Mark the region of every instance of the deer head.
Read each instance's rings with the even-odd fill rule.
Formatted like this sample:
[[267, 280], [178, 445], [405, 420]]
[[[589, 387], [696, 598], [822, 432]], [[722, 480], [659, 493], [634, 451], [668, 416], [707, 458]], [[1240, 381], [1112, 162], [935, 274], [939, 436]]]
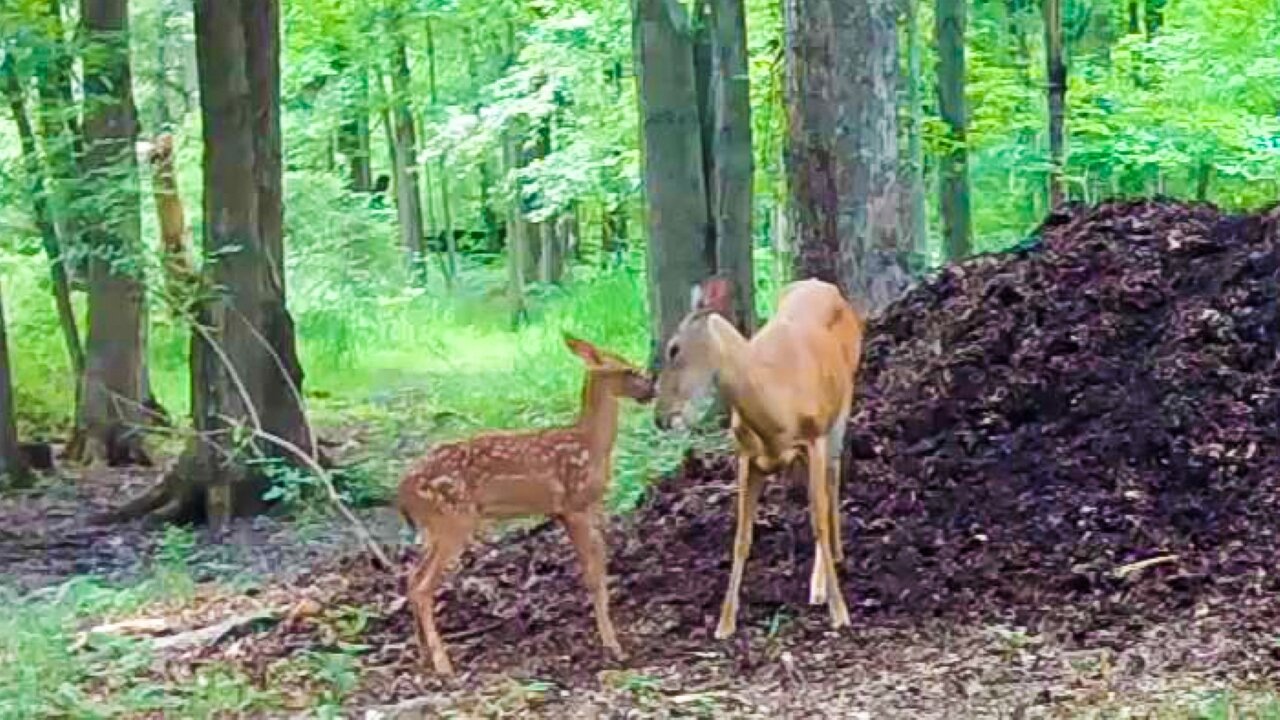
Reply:
[[645, 404], [654, 398], [653, 382], [644, 372], [619, 355], [603, 350], [588, 342], [565, 333], [563, 338], [568, 349], [580, 358], [597, 383], [602, 383], [612, 396], [628, 398]]
[[655, 422], [659, 428], [669, 428], [678, 421], [686, 425], [691, 424], [695, 401], [703, 398], [710, 393], [718, 365], [719, 347], [718, 333], [725, 332], [724, 326], [733, 327], [726, 319], [732, 312], [732, 290], [729, 278], [714, 275], [691, 288], [691, 311], [684, 317], [664, 349], [656, 385]]

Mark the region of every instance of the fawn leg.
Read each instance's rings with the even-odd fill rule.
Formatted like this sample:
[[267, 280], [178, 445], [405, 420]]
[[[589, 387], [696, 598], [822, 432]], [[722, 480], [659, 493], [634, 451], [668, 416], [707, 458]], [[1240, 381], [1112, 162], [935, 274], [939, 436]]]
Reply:
[[823, 436], [814, 440], [809, 447], [809, 478], [810, 508], [815, 540], [815, 564], [820, 557], [827, 585], [827, 601], [833, 629], [850, 624], [848, 613], [840, 588], [831, 547], [831, 511], [826, 472], [827, 448], [827, 438]]
[[443, 675], [452, 675], [453, 671], [446, 649], [436, 627], [434, 605], [436, 591], [448, 567], [464, 550], [474, 529], [475, 523], [472, 519], [456, 521], [438, 532], [433, 532], [434, 542], [430, 560], [421, 577], [411, 591], [411, 595], [418, 610], [420, 630], [426, 641], [426, 648], [430, 653], [433, 666], [437, 672]]
[[729, 584], [723, 601], [721, 613], [715, 635], [717, 639], [727, 639], [735, 633], [740, 591], [745, 562], [750, 553], [757, 507], [765, 477], [754, 468], [750, 457], [740, 454], [738, 458], [738, 496], [735, 540], [733, 550], [733, 564]]
[[422, 611], [415, 597], [414, 590], [421, 582], [425, 573], [430, 565], [434, 554], [431, 548], [424, 543], [423, 552], [411, 573], [406, 586], [408, 602], [413, 615], [415, 636], [424, 659], [429, 652], [429, 646], [423, 631]]
[[618, 640], [609, 612], [609, 598], [607, 584], [607, 552], [601, 527], [602, 519], [599, 510], [594, 508], [588, 511], [562, 515], [561, 520], [577, 552], [582, 569], [584, 583], [591, 597], [598, 631], [602, 643], [618, 661], [626, 657]]

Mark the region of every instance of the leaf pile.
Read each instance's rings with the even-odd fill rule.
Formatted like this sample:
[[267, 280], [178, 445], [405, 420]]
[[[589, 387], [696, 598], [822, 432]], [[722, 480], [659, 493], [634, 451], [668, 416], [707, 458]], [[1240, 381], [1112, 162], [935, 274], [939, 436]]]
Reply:
[[[772, 482], [762, 502], [739, 618], [741, 644], [716, 643], [711, 636], [728, 572], [734, 498], [732, 459], [690, 457], [681, 472], [660, 482], [635, 514], [615, 520], [609, 534], [614, 618], [634, 663], [670, 665], [728, 650], [737, 672], [777, 672], [758, 656], [796, 647], [797, 658], [829, 668], [864, 664], [893, 643], [882, 632], [922, 632], [936, 620], [1015, 624], [1071, 642], [1138, 634], [1171, 617], [1223, 626], [1240, 642], [1234, 660], [1271, 673], [1278, 660], [1267, 639], [1280, 614], [1275, 570], [1280, 522], [1280, 230], [1280, 214], [1226, 217], [1210, 207], [1146, 200], [1067, 209], [1049, 218], [1024, 249], [948, 267], [910, 293], [870, 326], [846, 452], [842, 501], [846, 555], [841, 576], [855, 626], [841, 636], [826, 636], [826, 609], [805, 607], [812, 548], [804, 492], [795, 484]], [[456, 664], [471, 670], [582, 680], [606, 666], [571, 547], [560, 530], [547, 525], [469, 550], [441, 593], [437, 608], [444, 633], [464, 633], [449, 644]], [[428, 682], [410, 668], [417, 655], [400, 580], [372, 572], [356, 557], [298, 581], [300, 594], [331, 585], [324, 603], [382, 608], [365, 628], [365, 642], [387, 674], [368, 678], [378, 697], [411, 697]], [[254, 643], [258, 653], [286, 655], [325, 642], [318, 628], [286, 624]]]

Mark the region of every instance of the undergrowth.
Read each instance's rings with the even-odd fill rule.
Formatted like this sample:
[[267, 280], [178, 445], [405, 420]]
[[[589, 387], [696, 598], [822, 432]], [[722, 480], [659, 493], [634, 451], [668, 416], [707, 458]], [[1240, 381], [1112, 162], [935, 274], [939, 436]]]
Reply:
[[0, 583], [0, 602], [8, 610], [0, 616], [0, 720], [51, 717], [90, 718], [156, 716], [206, 717], [250, 713], [279, 705], [275, 692], [256, 689], [242, 672], [219, 664], [204, 665], [190, 678], [161, 681], [148, 672], [154, 659], [145, 641], [85, 631], [99, 623], [132, 616], [153, 607], [179, 608], [193, 600], [198, 589], [187, 568], [195, 542], [190, 531], [170, 527], [154, 555], [151, 572], [142, 581], [125, 586], [113, 586], [91, 576], [81, 576], [24, 596]]

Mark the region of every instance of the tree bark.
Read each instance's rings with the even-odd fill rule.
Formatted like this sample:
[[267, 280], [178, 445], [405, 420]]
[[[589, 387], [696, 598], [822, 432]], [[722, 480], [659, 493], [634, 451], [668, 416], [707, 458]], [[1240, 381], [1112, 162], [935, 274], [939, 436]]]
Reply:
[[940, 168], [940, 213], [942, 217], [946, 255], [950, 261], [960, 260], [971, 254], [971, 216], [969, 190], [967, 141], [968, 115], [965, 93], [966, 81], [965, 56], [966, 0], [937, 0], [935, 16], [935, 31], [938, 47], [938, 93], [939, 111], [947, 130], [946, 147]]
[[753, 246], [753, 160], [747, 35], [744, 0], [711, 0], [712, 97], [715, 125], [711, 146], [715, 161], [708, 188], [716, 241], [716, 271], [732, 280], [734, 321], [749, 338], [755, 329]]
[[285, 306], [280, 175], [278, 3], [274, 0], [198, 0], [196, 7], [197, 48], [204, 147], [204, 247], [209, 260], [203, 267], [206, 285], [224, 290], [202, 302], [192, 344], [192, 409], [196, 434], [158, 498], [144, 498], [135, 507], [162, 506], [162, 514], [173, 519], [204, 519], [217, 528], [233, 517], [259, 513], [268, 505], [261, 495], [268, 484], [260, 466], [248, 463], [251, 458], [291, 456], [278, 445], [261, 439], [264, 432], [315, 456], [301, 401], [302, 376], [293, 346], [293, 326]]
[[707, 267], [714, 273], [717, 267], [717, 244], [715, 215], [714, 182], [717, 160], [714, 147], [717, 128], [716, 108], [713, 87], [715, 83], [713, 64], [712, 13], [711, 0], [697, 0], [694, 5], [695, 14], [691, 21], [693, 37], [693, 69], [696, 92], [696, 106], [699, 114], [702, 173], [706, 184], [707, 222], [703, 250]]
[[79, 385], [84, 369], [84, 353], [70, 296], [70, 286], [62, 251], [62, 246], [53, 221], [44, 185], [44, 170], [41, 166], [35, 136], [27, 116], [22, 85], [10, 56], [0, 65], [6, 94], [15, 123], [18, 129], [24, 168], [30, 188], [34, 220], [41, 236], [43, 248], [48, 261], [53, 295], [72, 372], [72, 382]]
[[415, 276], [419, 282], [425, 281], [426, 266], [421, 201], [416, 169], [417, 161], [416, 136], [410, 102], [410, 71], [406, 46], [396, 27], [392, 59], [392, 87], [393, 153], [397, 211], [403, 249], [409, 257]]
[[78, 459], [90, 463], [105, 461], [110, 464], [149, 463], [139, 431], [146, 419], [146, 384], [144, 380], [144, 289], [138, 260], [141, 239], [140, 204], [136, 155], [137, 117], [132, 95], [128, 42], [128, 17], [126, 0], [81, 0], [81, 17], [86, 37], [84, 133], [86, 195], [96, 199], [85, 234], [91, 250], [88, 283], [88, 332], [82, 389], [83, 401], [73, 448]]
[[700, 116], [694, 72], [693, 39], [686, 13], [678, 0], [634, 0], [633, 37], [642, 123], [643, 175], [647, 203], [648, 271], [654, 362], [658, 361], [658, 350], [674, 332], [680, 320], [689, 310], [691, 288], [711, 273], [704, 245], [709, 222], [706, 199], [706, 182], [703, 172]]
[[[511, 312], [511, 326], [514, 330], [527, 321], [524, 287], [526, 277], [524, 253], [527, 246], [526, 236], [529, 226], [523, 217], [522, 194], [517, 190], [508, 212], [507, 252], [508, 296]], [[508, 174], [519, 171], [522, 155], [519, 131], [517, 128], [509, 128], [504, 132], [503, 145], [503, 158], [504, 168]]]
[[368, 73], [363, 68], [358, 71], [356, 97], [350, 102], [345, 110], [345, 118], [339, 130], [338, 139], [339, 151], [345, 158], [348, 168], [348, 187], [354, 192], [368, 193], [372, 188], [372, 177], [370, 149], [369, 102]]
[[3, 293], [0, 291], [0, 488], [24, 486], [29, 482], [28, 468], [18, 443], [13, 398], [13, 390], [8, 350], [5, 317], [3, 307]]
[[817, 277], [837, 284], [851, 301], [873, 315], [897, 298], [909, 284], [908, 262], [911, 251], [899, 227], [900, 192], [897, 177], [897, 38], [892, 0], [788, 0], [785, 6], [790, 124], [788, 170], [798, 246], [796, 271], [799, 277]]
[[928, 242], [928, 222], [926, 206], [926, 188], [924, 176], [923, 129], [923, 109], [920, 94], [920, 86], [922, 73], [919, 10], [920, 0], [905, 0], [907, 31], [907, 57], [906, 102], [909, 107], [905, 116], [908, 125], [904, 133], [908, 143], [907, 159], [904, 167], [906, 200], [903, 205], [903, 222], [904, 232], [922, 269], [927, 264], [930, 256]]
[[1048, 128], [1051, 166], [1049, 182], [1050, 207], [1058, 207], [1064, 201], [1063, 171], [1065, 138], [1064, 131], [1067, 70], [1064, 57], [1062, 15], [1062, 0], [1044, 0], [1043, 9], [1047, 82]]
[[149, 157], [152, 170], [153, 195], [161, 241], [160, 246], [167, 304], [177, 317], [185, 318], [198, 299], [199, 288], [186, 238], [185, 212], [178, 188], [172, 135], [165, 134], [158, 137]]
[[40, 107], [39, 118], [50, 179], [53, 202], [50, 213], [60, 241], [64, 264], [71, 275], [71, 284], [83, 290], [87, 276], [87, 255], [81, 241], [75, 199], [82, 192], [78, 161], [84, 157], [81, 129], [72, 93], [73, 52], [65, 33], [61, 12], [61, 0], [46, 0], [45, 15], [51, 48], [48, 52], [40, 54], [36, 69]]

